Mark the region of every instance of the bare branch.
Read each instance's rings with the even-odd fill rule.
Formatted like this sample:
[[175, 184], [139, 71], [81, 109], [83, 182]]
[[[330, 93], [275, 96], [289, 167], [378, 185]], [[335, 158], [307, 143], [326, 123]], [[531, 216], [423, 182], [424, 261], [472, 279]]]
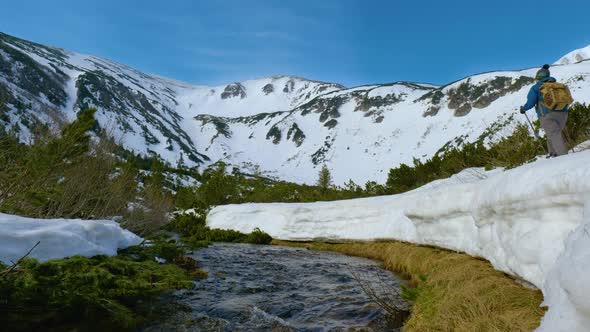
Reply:
[[0, 277], [3, 277], [9, 274], [16, 269], [25, 258], [29, 256], [34, 249], [40, 244], [40, 241], [38, 241], [25, 255], [18, 259], [16, 263], [13, 262], [13, 265], [12, 265], [8, 268], [2, 272], [0, 273]]

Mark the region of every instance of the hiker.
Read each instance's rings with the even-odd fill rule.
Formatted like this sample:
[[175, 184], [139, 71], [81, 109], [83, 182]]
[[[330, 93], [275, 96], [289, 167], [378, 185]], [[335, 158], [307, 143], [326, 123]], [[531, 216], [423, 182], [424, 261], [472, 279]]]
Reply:
[[562, 132], [566, 124], [568, 116], [568, 105], [573, 102], [570, 91], [564, 84], [556, 83], [556, 79], [550, 76], [549, 65], [545, 64], [536, 74], [536, 78], [537, 82], [529, 91], [526, 104], [520, 107], [520, 113], [527, 115], [526, 111], [534, 107], [546, 135], [549, 155], [548, 158], [564, 155], [568, 153], [566, 145], [562, 136]]

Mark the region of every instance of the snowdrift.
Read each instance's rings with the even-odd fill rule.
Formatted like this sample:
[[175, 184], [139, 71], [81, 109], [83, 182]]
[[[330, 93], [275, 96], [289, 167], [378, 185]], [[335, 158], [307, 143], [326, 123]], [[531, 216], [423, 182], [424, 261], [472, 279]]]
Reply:
[[0, 260], [6, 264], [10, 264], [24, 255], [39, 241], [39, 245], [32, 251], [29, 257], [44, 261], [78, 255], [90, 257], [97, 255], [117, 255], [117, 250], [141, 243], [142, 239], [136, 235], [120, 227], [116, 222], [108, 220], [49, 219], [33, 219], [0, 213]]
[[360, 240], [391, 239], [438, 246], [485, 258], [497, 269], [522, 278], [542, 289], [550, 309], [541, 327], [542, 331], [590, 331], [590, 286], [584, 285], [590, 274], [590, 150], [557, 158], [539, 160], [512, 170], [487, 172], [470, 170], [474, 176], [459, 176], [436, 182], [404, 194], [344, 201], [297, 204], [251, 204], [222, 206], [213, 209], [207, 217], [209, 227], [232, 229], [248, 233], [258, 226], [275, 238], [289, 240], [336, 239]]

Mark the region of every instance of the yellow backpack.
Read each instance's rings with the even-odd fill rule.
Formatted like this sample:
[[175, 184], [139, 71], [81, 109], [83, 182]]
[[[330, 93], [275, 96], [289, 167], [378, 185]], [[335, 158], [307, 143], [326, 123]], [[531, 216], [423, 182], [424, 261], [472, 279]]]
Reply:
[[547, 109], [553, 111], [558, 110], [562, 110], [573, 102], [573, 98], [569, 89], [565, 84], [554, 82], [546, 82], [541, 85], [540, 91], [542, 98], [541, 103]]

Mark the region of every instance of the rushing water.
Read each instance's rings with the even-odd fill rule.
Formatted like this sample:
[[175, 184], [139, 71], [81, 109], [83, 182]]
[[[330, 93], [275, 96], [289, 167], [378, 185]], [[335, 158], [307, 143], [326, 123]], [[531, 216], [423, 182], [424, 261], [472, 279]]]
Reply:
[[394, 293], [391, 289], [397, 289], [400, 282], [390, 273], [380, 268], [378, 264], [370, 260], [328, 252], [313, 251], [305, 249], [274, 246], [260, 246], [240, 244], [215, 244], [197, 251], [192, 255], [209, 274], [208, 279], [196, 281], [194, 289], [177, 292], [173, 297], [186, 308], [146, 331], [371, 331], [389, 331], [396, 330], [388, 322], [384, 311], [370, 300], [359, 285], [359, 280], [372, 285], [375, 290], [389, 296]]

